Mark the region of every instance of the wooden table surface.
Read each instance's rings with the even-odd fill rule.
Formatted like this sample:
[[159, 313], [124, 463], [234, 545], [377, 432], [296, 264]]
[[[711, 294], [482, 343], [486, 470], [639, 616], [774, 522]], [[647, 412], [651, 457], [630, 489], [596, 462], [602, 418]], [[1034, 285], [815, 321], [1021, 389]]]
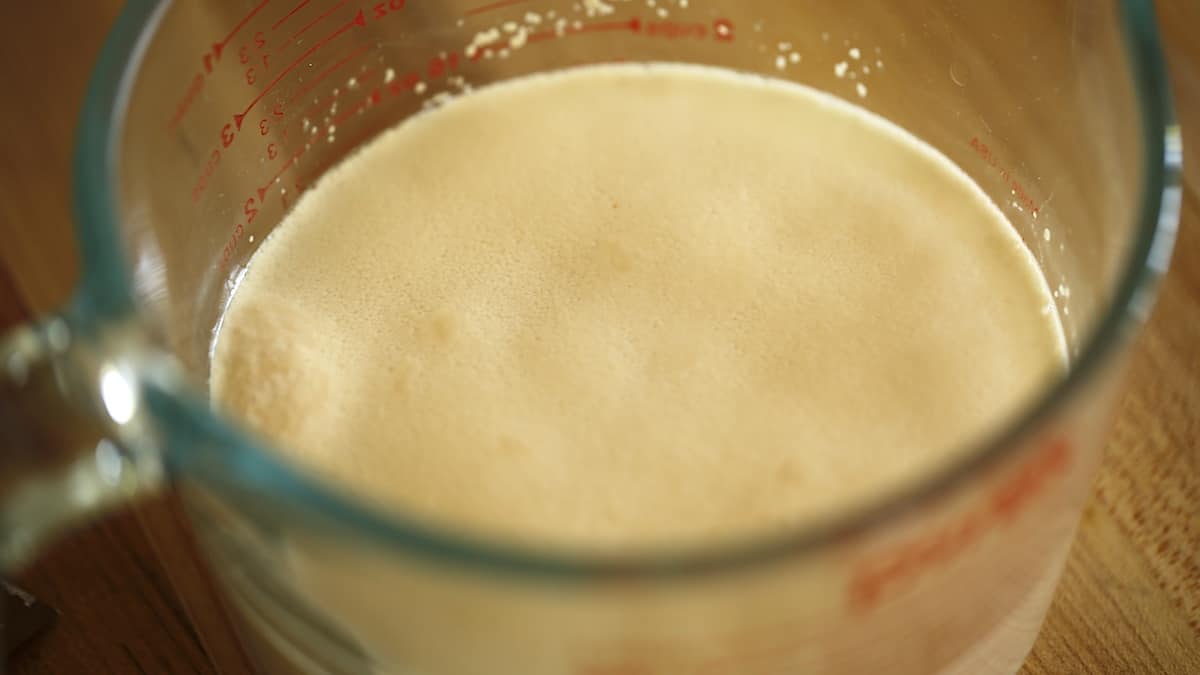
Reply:
[[[1200, 673], [1200, 198], [1200, 171], [1191, 172], [1175, 259], [1151, 322], [1136, 348], [1128, 390], [1120, 409], [1103, 468], [1045, 627], [1024, 669], [1027, 675], [1085, 673]], [[22, 650], [10, 669], [17, 675], [93, 673], [245, 673], [249, 668], [193, 549], [188, 530], [170, 494], [132, 511], [114, 515], [58, 543], [17, 581], [63, 613], [55, 628]], [[0, 3], [0, 242], [0, 326], [63, 301], [75, 279], [75, 257], [68, 196], [70, 141], [87, 74], [120, 1], [92, 0], [74, 3]], [[1200, 2], [1172, 0], [1158, 6], [1170, 47], [1171, 69], [1190, 159], [1200, 160], [1200, 45], [1189, 32], [1200, 23]]]

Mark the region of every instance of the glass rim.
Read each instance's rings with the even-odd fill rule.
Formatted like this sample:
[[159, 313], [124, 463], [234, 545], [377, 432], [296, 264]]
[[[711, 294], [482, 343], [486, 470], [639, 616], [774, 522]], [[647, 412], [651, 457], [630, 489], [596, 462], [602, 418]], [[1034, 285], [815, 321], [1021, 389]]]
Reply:
[[[1143, 321], [1170, 256], [1179, 205], [1169, 194], [1178, 187], [1178, 177], [1168, 172], [1164, 136], [1170, 120], [1169, 96], [1152, 1], [1117, 0], [1134, 88], [1139, 103], [1144, 166], [1136, 238], [1127, 256], [1116, 292], [1067, 376], [1046, 390], [1005, 428], [969, 445], [961, 457], [931, 473], [888, 490], [863, 505], [817, 522], [731, 543], [612, 555], [554, 550], [505, 542], [412, 519], [348, 496], [295, 467], [265, 444], [218, 415], [194, 388], [146, 386], [146, 404], [163, 427], [164, 455], [173, 469], [233, 496], [239, 507], [276, 507], [288, 518], [310, 513], [342, 532], [385, 547], [488, 570], [548, 577], [666, 577], [717, 572], [807, 553], [899, 519], [920, 505], [947, 493], [1015, 452], [1026, 438], [1080, 391], [1123, 343], [1129, 323]], [[171, 0], [130, 0], [112, 27], [92, 74], [81, 115], [75, 151], [73, 192], [77, 235], [84, 269], [71, 309], [85, 330], [138, 313], [122, 255], [115, 198], [116, 145], [137, 64]], [[186, 451], [202, 442], [204, 453]]]

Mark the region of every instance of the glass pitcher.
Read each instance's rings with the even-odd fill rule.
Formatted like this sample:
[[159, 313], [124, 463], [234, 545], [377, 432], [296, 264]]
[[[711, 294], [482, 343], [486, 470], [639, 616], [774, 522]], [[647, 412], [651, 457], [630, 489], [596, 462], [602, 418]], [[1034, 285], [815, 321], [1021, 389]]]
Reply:
[[[118, 21], [95, 70], [82, 116], [74, 195], [84, 278], [67, 308], [7, 337], [0, 348], [3, 444], [0, 448], [0, 570], [26, 563], [47, 536], [173, 481], [179, 490], [263, 672], [630, 675], [689, 673], [1012, 673], [1022, 664], [1049, 603], [1097, 464], [1131, 334], [1144, 318], [1169, 255], [1178, 209], [1178, 135], [1171, 120], [1152, 7], [1148, 0], [880, 3], [852, 8], [834, 1], [686, 0], [446, 0], [214, 0], [203, 3], [132, 0]], [[649, 555], [575, 555], [469, 535], [367, 504], [303, 471], [208, 402], [206, 391], [212, 340], [229, 297], [249, 258], [304, 191], [349, 152], [399, 121], [468, 88], [537, 72], [616, 60], [705, 64], [802, 82], [879, 113], [937, 148], [974, 179], [1020, 231], [1056, 295], [1071, 354], [1071, 370], [1000, 434], [979, 440], [957, 463], [817, 525], [754, 542]]]

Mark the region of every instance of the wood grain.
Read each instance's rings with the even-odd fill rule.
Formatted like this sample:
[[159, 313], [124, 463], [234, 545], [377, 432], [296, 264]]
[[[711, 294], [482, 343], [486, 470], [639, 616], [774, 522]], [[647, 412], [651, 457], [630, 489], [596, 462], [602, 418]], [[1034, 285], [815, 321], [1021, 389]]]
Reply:
[[111, 517], [58, 543], [41, 559], [36, 567], [18, 582], [61, 613], [60, 621], [50, 632], [18, 651], [12, 671], [15, 675], [48, 675], [122, 673], [211, 675], [217, 672], [160, 560], [155, 555], [135, 512], [125, 512]]
[[[1046, 625], [1023, 671], [1027, 675], [1060, 675], [1076, 673], [1200, 673], [1200, 199], [1200, 171], [1193, 171], [1175, 260], [1154, 315], [1134, 352], [1128, 389], [1108, 446], [1108, 455]], [[167, 495], [128, 513], [114, 515], [58, 543], [19, 581], [64, 613], [54, 630], [24, 649], [11, 670], [16, 675], [92, 673], [247, 673], [249, 666], [172, 497]], [[10, 323], [30, 308], [42, 310], [62, 302], [74, 281], [76, 258], [68, 208], [69, 154], [74, 124], [89, 67], [120, 1], [94, 0], [65, 7], [60, 3], [0, 3], [0, 91], [6, 92], [0, 118], [0, 319]], [[1174, 0], [1158, 6], [1172, 47], [1172, 65], [1191, 168], [1200, 168], [1200, 44], [1186, 34], [1200, 23], [1200, 2]]]
[[1155, 312], [1133, 355], [1129, 385], [1108, 444], [1107, 454], [1056, 599], [1024, 672], [1028, 675], [1067, 673], [1200, 673], [1200, 391], [1200, 205], [1194, 192], [1188, 194], [1176, 256]]
[[[62, 618], [49, 634], [22, 649], [11, 669], [16, 675], [60, 675], [118, 673], [173, 674], [248, 673], [250, 669], [222, 609], [173, 495], [166, 494], [129, 512], [113, 515], [55, 545], [18, 582], [61, 612]], [[0, 2], [0, 91], [6, 92], [0, 110], [0, 285], [0, 329], [36, 312], [51, 309], [65, 301], [78, 275], [69, 196], [71, 152], [76, 122], [88, 77], [101, 43], [122, 4], [119, 0], [92, 0], [82, 4]]]

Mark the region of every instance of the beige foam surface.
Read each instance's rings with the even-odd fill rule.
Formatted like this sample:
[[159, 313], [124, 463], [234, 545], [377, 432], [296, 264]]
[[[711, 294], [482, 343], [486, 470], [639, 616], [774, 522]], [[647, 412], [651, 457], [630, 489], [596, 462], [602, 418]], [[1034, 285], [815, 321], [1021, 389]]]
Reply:
[[1045, 281], [1015, 231], [977, 186], [942, 156], [885, 120], [814, 90], [701, 67], [610, 65], [526, 78], [477, 91], [390, 130], [320, 180], [256, 254], [224, 318], [214, 353], [211, 388], [217, 404], [277, 441], [291, 459], [361, 496], [424, 519], [491, 534], [576, 546], [633, 546], [746, 535], [796, 524], [872, 497], [944, 462], [1009, 418], [1064, 362], [1063, 340]]

